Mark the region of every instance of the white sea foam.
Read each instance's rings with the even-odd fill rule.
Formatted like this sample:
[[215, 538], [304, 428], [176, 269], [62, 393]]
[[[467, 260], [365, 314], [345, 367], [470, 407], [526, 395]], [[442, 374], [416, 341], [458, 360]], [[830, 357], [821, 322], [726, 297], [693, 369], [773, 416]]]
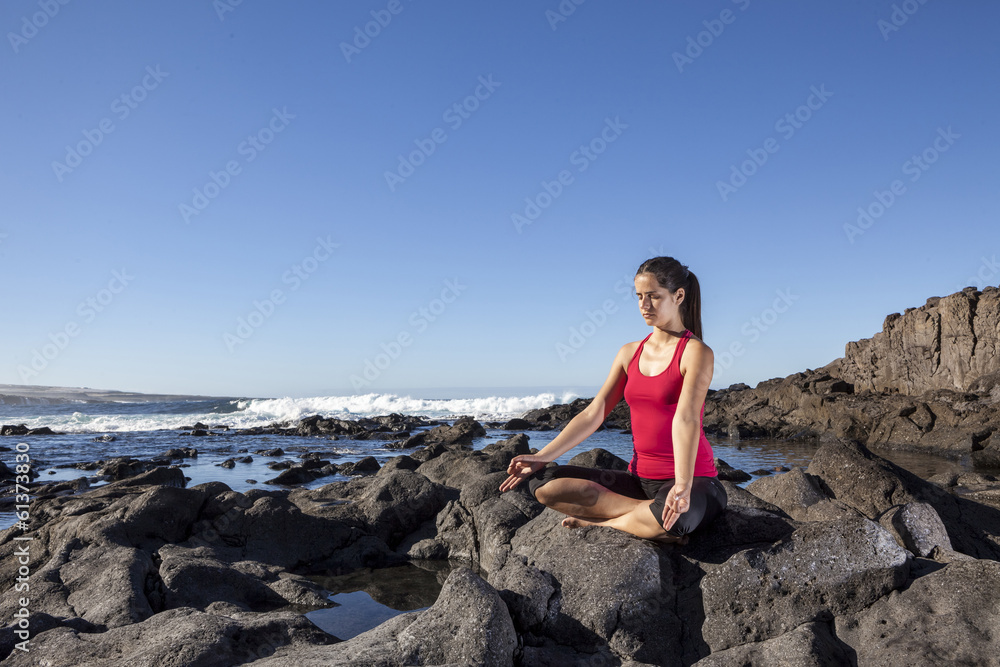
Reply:
[[502, 421], [518, 416], [529, 410], [574, 400], [578, 396], [568, 392], [560, 394], [545, 392], [532, 395], [508, 397], [502, 396], [448, 399], [427, 399], [391, 394], [374, 394], [301, 398], [247, 399], [219, 405], [224, 410], [217, 412], [178, 411], [176, 403], [149, 404], [150, 411], [88, 411], [77, 404], [71, 407], [77, 411], [3, 418], [5, 423], [22, 423], [31, 428], [47, 426], [56, 431], [75, 433], [130, 432], [180, 428], [200, 422], [210, 426], [224, 424], [236, 429], [268, 425], [274, 422], [294, 422], [311, 415], [350, 419], [394, 413], [423, 416], [434, 419], [453, 419], [466, 414], [483, 421]]
[[239, 406], [248, 413], [253, 413], [272, 420], [293, 420], [314, 414], [350, 419], [395, 413], [445, 419], [466, 415], [488, 420], [508, 419], [533, 409], [573, 400], [577, 396], [568, 393], [558, 397], [552, 393], [541, 393], [536, 395], [516, 397], [493, 396], [480, 398], [440, 399], [424, 399], [392, 394], [372, 394], [294, 399], [290, 398], [243, 401]]

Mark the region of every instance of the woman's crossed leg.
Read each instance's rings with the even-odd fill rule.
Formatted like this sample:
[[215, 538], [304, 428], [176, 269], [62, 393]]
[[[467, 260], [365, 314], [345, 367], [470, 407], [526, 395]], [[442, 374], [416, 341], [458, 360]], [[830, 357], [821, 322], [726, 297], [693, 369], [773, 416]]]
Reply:
[[560, 466], [556, 468], [540, 471], [529, 483], [529, 488], [539, 502], [567, 516], [561, 524], [571, 528], [593, 525], [612, 527], [642, 538], [668, 542], [686, 542], [686, 537], [669, 536], [649, 508], [654, 501], [647, 498], [642, 488], [634, 478], [626, 472], [594, 469], [572, 466]]

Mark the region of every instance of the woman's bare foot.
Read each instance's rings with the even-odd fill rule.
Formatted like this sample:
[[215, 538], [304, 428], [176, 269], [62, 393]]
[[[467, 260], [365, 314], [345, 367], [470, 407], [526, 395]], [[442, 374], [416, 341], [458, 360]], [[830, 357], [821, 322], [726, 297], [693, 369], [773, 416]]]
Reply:
[[594, 525], [595, 523], [587, 520], [570, 516], [568, 516], [562, 520], [561, 525], [568, 528], [577, 528]]

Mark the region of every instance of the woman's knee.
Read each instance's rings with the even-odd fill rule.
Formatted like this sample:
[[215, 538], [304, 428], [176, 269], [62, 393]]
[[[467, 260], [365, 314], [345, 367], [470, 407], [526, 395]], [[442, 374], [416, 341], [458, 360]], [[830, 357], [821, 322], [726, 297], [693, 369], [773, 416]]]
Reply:
[[536, 488], [534, 494], [537, 501], [547, 506], [559, 503], [568, 503], [588, 505], [596, 502], [600, 491], [597, 484], [585, 480], [574, 478], [557, 478], [549, 481]]
[[532, 491], [536, 500], [546, 506], [552, 502], [552, 497], [551, 495], [552, 491], [549, 486], [550, 482], [540, 485]]

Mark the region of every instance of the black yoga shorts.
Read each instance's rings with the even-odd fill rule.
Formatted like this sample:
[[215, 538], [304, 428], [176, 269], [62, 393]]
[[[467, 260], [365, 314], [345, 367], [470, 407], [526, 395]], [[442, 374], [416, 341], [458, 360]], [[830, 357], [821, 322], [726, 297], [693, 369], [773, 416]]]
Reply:
[[[674, 479], [655, 480], [642, 478], [627, 471], [599, 469], [568, 465], [558, 465], [545, 467], [528, 478], [528, 488], [533, 497], [539, 487], [553, 479], [564, 478], [584, 479], [597, 483], [618, 494], [640, 500], [653, 500], [650, 510], [661, 527], [665, 500], [674, 483]], [[673, 536], [683, 536], [712, 521], [726, 508], [728, 500], [725, 489], [717, 477], [693, 477], [689, 510], [679, 516], [678, 520], [667, 534]]]

